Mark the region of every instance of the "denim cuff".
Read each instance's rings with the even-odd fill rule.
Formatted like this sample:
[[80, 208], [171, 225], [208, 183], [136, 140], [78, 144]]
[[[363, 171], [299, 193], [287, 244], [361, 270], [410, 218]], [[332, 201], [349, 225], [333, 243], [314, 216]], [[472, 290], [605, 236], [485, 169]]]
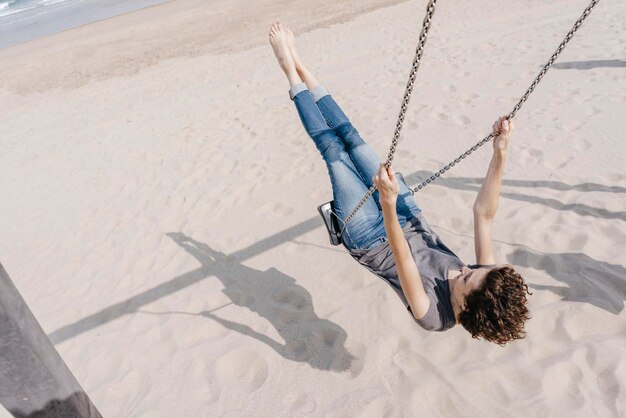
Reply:
[[320, 84], [319, 84], [311, 90], [311, 94], [313, 98], [314, 101], [316, 102], [323, 97], [330, 94], [324, 86]]
[[302, 91], [307, 90], [307, 87], [305, 83], [301, 82], [292, 86], [289, 91], [289, 96], [292, 101], [296, 95]]

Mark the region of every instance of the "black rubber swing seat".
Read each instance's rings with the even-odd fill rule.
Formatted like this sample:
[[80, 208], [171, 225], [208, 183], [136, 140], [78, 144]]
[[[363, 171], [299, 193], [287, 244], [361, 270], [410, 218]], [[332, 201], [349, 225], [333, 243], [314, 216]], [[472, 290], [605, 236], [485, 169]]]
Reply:
[[[329, 235], [330, 244], [336, 246], [342, 244], [342, 238], [338, 235], [341, 230], [341, 226], [339, 225], [339, 221], [334, 213], [334, 199], [318, 206], [318, 210], [323, 220]], [[405, 180], [403, 176], [400, 172], [395, 172], [396, 176], [400, 181], [406, 185]]]

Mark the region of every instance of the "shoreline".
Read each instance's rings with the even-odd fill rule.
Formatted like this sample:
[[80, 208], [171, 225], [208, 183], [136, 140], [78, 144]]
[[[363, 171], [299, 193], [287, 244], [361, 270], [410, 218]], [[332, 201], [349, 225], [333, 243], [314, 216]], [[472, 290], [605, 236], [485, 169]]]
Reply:
[[[0, 50], [0, 64], [11, 60], [12, 66], [0, 66], [0, 77], [6, 90], [21, 95], [56, 88], [75, 88], [94, 80], [103, 80], [112, 75], [119, 76], [130, 75], [167, 59], [185, 57], [195, 57], [207, 54], [217, 55], [235, 53], [259, 46], [267, 42], [266, 35], [270, 22], [278, 15], [281, 21], [289, 23], [297, 36], [310, 31], [349, 21], [362, 14], [403, 3], [410, 0], [375, 0], [339, 2], [328, 0], [320, 1], [312, 10], [309, 2], [305, 0], [290, 1], [288, 6], [272, 7], [274, 1], [262, 0], [269, 7], [245, 8], [246, 1], [219, 0], [208, 7], [203, 0], [172, 0], [80, 26]], [[37, 76], [38, 70], [28, 73], [12, 71], [12, 67], [29, 68], [25, 62], [34, 59], [51, 69], [44, 78]], [[213, 22], [209, 29], [202, 21]], [[87, 61], [81, 59], [86, 53], [91, 59]], [[96, 49], [97, 55], [87, 47]]]
[[[141, 10], [173, 0], [142, 0], [138, 1], [129, 1], [119, 4], [114, 3], [86, 4], [82, 3], [60, 4], [61, 8], [55, 8], [56, 4], [49, 6], [41, 6], [4, 16], [0, 16], [0, 51], [25, 43], [40, 39], [94, 23]], [[10, 38], [8, 45], [3, 38]], [[45, 9], [39, 13], [39, 9]]]

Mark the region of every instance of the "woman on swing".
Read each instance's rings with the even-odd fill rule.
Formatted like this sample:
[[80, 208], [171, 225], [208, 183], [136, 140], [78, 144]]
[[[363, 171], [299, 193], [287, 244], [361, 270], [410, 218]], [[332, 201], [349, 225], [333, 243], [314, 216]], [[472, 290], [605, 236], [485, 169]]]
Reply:
[[494, 153], [485, 179], [473, 207], [477, 265], [466, 265], [446, 246], [429, 226], [406, 184], [398, 181], [391, 166], [386, 168], [374, 150], [364, 141], [323, 85], [319, 84], [303, 64], [295, 50], [293, 33], [278, 22], [273, 22], [269, 33], [270, 43], [278, 61], [290, 84], [289, 94], [295, 105], [304, 128], [315, 144], [327, 166], [332, 187], [335, 212], [339, 219], [344, 220], [373, 184], [377, 189], [372, 196], [348, 223], [342, 236], [343, 244], [355, 259], [375, 274], [384, 278], [405, 296], [407, 307], [419, 325], [428, 330], [444, 331], [459, 323], [476, 338], [481, 338], [503, 345], [512, 340], [524, 338], [524, 322], [529, 319], [526, 294], [530, 293], [522, 277], [508, 264], [495, 264], [491, 241], [493, 220], [497, 206], [508, 140], [514, 125], [503, 116], [494, 123]]

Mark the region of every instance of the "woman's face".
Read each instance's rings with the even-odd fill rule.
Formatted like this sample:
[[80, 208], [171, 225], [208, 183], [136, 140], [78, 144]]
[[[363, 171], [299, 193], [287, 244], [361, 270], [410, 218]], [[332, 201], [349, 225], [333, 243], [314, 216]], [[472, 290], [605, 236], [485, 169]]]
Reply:
[[506, 266], [511, 266], [508, 264], [502, 264], [487, 268], [486, 267], [482, 267], [475, 269], [471, 269], [464, 265], [461, 270], [461, 274], [458, 276], [453, 289], [453, 297], [457, 302], [459, 306], [463, 309], [465, 308], [465, 298], [473, 291], [481, 286], [484, 282], [488, 273], [493, 269]]

